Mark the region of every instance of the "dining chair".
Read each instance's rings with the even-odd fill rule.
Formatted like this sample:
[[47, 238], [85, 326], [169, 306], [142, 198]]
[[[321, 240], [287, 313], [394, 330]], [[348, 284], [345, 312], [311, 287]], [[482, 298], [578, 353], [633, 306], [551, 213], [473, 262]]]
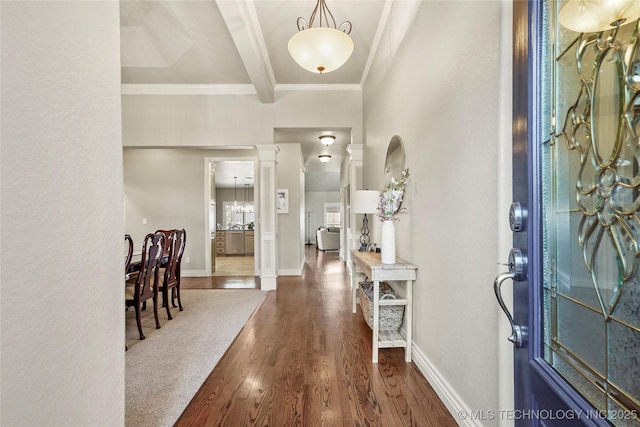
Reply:
[[125, 234], [124, 238], [127, 245], [127, 252], [125, 256], [125, 278], [126, 278], [129, 272], [130, 267], [133, 254], [134, 245], [132, 237], [128, 234]]
[[154, 232], [157, 233], [162, 233], [165, 237], [165, 246], [163, 254], [163, 258], [167, 261], [163, 264], [165, 264], [168, 262], [168, 258], [169, 254], [170, 246], [168, 242], [174, 229], [159, 229]]
[[[169, 291], [171, 291], [171, 304], [174, 308], [179, 307], [179, 311], [184, 311], [181, 302], [179, 285], [180, 283], [180, 264], [185, 245], [185, 238], [186, 234], [185, 230], [158, 230], [157, 233], [162, 233], [169, 237], [165, 246], [165, 253], [168, 257], [168, 260], [161, 270], [161, 274], [163, 278], [161, 285], [159, 287], [159, 291], [162, 295], [162, 303], [166, 310], [168, 319], [172, 320], [173, 317], [170, 311], [169, 302]], [[176, 296], [178, 300], [178, 306], [176, 306], [175, 302]]]
[[180, 295], [181, 283], [181, 263], [184, 252], [186, 245], [186, 229], [181, 229], [176, 231], [178, 237], [178, 241], [182, 242], [179, 246], [177, 257], [177, 270], [176, 275], [177, 279], [177, 283], [172, 294], [172, 303], [175, 308], [175, 302], [174, 300], [177, 295], [179, 310], [183, 311]]
[[142, 329], [141, 318], [141, 306], [149, 299], [153, 299], [153, 307], [156, 326], [156, 330], [161, 327], [159, 321], [157, 308], [159, 279], [159, 265], [162, 258], [165, 244], [165, 236], [161, 233], [148, 233], [143, 241], [140, 268], [138, 275], [133, 285], [125, 286], [125, 306], [135, 308], [136, 320], [141, 341], [145, 339]]

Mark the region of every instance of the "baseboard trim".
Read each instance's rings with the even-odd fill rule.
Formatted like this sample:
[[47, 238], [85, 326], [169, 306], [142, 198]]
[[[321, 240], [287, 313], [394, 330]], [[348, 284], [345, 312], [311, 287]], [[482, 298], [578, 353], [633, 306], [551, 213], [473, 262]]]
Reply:
[[212, 275], [205, 270], [182, 270], [180, 274], [184, 277], [207, 277]]
[[480, 421], [468, 415], [473, 412], [463, 401], [455, 390], [442, 375], [437, 368], [433, 365], [422, 351], [416, 346], [414, 341], [412, 344], [412, 359], [449, 411], [458, 425], [472, 427], [482, 427]]
[[278, 272], [278, 276], [300, 276], [302, 273], [302, 269], [297, 269], [293, 268], [295, 269], [279, 269]]

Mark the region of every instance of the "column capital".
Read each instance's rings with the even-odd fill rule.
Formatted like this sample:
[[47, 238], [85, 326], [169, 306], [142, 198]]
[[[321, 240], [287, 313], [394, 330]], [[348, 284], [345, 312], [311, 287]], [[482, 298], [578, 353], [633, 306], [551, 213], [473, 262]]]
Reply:
[[364, 146], [363, 144], [348, 144], [346, 150], [350, 155], [350, 161], [352, 162], [357, 161], [362, 162], [363, 160]]
[[260, 145], [256, 145], [259, 155], [259, 161], [276, 161], [277, 152], [281, 149], [276, 145], [271, 145], [264, 144]]

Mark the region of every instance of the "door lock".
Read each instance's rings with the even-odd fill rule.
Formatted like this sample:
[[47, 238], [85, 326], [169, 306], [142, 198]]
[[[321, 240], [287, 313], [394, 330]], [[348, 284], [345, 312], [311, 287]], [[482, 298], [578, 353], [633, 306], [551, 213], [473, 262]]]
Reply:
[[508, 338], [518, 349], [523, 347], [527, 344], [528, 332], [526, 326], [522, 326], [515, 324], [512, 316], [505, 304], [501, 294], [501, 287], [503, 282], [509, 279], [516, 281], [521, 281], [526, 280], [527, 274], [527, 255], [520, 249], [514, 248], [510, 251], [509, 258], [509, 271], [498, 275], [494, 281], [494, 291], [499, 304], [506, 316], [510, 324], [512, 332]]
[[527, 211], [520, 202], [513, 202], [510, 207], [509, 214], [509, 221], [510, 227], [513, 232], [519, 232], [524, 229], [527, 216]]

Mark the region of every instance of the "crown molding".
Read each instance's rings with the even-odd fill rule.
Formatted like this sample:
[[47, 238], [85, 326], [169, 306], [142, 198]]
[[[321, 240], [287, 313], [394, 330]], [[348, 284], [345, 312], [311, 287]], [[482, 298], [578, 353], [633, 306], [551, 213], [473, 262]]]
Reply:
[[[121, 95], [256, 95], [257, 93], [252, 84], [230, 84], [226, 85], [220, 84], [121, 84]], [[351, 91], [362, 92], [362, 86], [358, 84], [321, 84], [309, 85], [287, 84], [281, 84], [275, 86], [275, 91]]]
[[358, 84], [317, 84], [313, 85], [283, 84], [278, 84], [275, 88], [276, 91], [355, 91], [362, 92], [362, 86]]
[[231, 84], [227, 85], [211, 84], [121, 84], [121, 94], [126, 95], [256, 95], [256, 90], [252, 84]]

